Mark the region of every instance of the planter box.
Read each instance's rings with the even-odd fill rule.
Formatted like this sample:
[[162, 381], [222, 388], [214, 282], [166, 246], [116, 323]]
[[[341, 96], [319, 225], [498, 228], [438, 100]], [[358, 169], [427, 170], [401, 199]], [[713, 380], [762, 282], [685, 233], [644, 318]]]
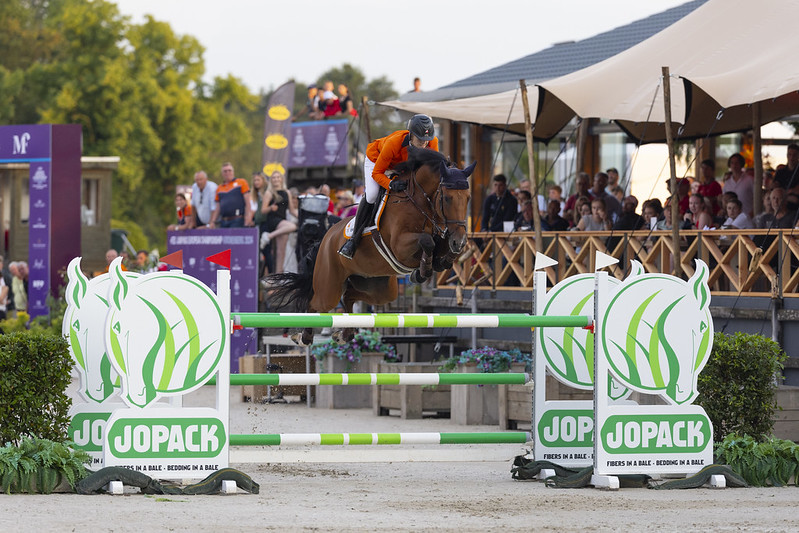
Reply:
[[[499, 425], [499, 398], [498, 385], [451, 385], [451, 418], [455, 423], [463, 425]], [[459, 363], [457, 372], [462, 373], [477, 373], [477, 365], [473, 363], [463, 365]]]
[[777, 391], [776, 396], [778, 405], [783, 409], [774, 412], [775, 420], [773, 432], [775, 437], [792, 441], [799, 442], [799, 387], [784, 386], [780, 386]]
[[[372, 385], [345, 385], [341, 386], [329, 385], [321, 385], [316, 387], [316, 397], [315, 406], [319, 408], [331, 409], [350, 408], [370, 408], [372, 404]], [[347, 362], [333, 356], [327, 356], [324, 361], [323, 371], [317, 366], [317, 373], [367, 373], [372, 372], [371, 368], [376, 368], [378, 361], [382, 361], [384, 354], [380, 353], [362, 353], [362, 359], [358, 363], [352, 364], [347, 369]]]
[[[451, 405], [451, 385], [426, 386], [409, 385], [381, 385], [373, 388], [373, 410], [376, 416], [387, 416], [390, 408], [400, 410], [400, 417], [404, 419], [417, 419], [422, 418], [423, 412], [435, 412], [441, 416], [449, 416]], [[435, 373], [439, 371], [440, 362], [397, 363], [379, 362], [373, 372], [384, 373]]]

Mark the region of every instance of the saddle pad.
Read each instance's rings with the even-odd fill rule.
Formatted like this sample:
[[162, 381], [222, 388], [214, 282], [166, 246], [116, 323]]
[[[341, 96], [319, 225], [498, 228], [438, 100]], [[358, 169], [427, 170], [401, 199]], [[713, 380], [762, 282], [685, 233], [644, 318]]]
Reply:
[[[380, 221], [389, 195], [387, 191], [380, 200], [378, 205], [375, 220], [369, 222], [363, 232], [363, 235], [370, 235], [374, 229], [379, 229], [380, 225]], [[352, 238], [355, 220], [355, 216], [349, 220], [344, 229], [344, 235], [346, 239]]]

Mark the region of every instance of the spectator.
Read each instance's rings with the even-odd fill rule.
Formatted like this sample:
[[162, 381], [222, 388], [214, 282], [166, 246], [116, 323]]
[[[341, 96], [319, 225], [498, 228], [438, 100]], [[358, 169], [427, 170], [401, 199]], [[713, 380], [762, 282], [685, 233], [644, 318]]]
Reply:
[[518, 205], [517, 201], [507, 189], [507, 179], [503, 174], [499, 174], [493, 177], [493, 193], [487, 196], [483, 204], [481, 226], [481, 231], [504, 231], [504, 222], [511, 222], [515, 220]]
[[349, 190], [344, 189], [337, 192], [336, 197], [337, 201], [335, 205], [334, 214], [341, 218], [352, 216], [357, 212], [357, 204], [354, 200], [353, 193]]
[[567, 199], [565, 207], [565, 218], [575, 224], [579, 221], [580, 215], [579, 210], [575, 210], [577, 200], [581, 197], [590, 197], [590, 176], [584, 172], [579, 172], [575, 181], [575, 186], [576, 192]]
[[204, 171], [201, 170], [195, 173], [191, 199], [192, 211], [194, 220], [193, 227], [198, 228], [207, 226], [211, 219], [211, 214], [214, 212], [217, 184], [209, 181], [207, 175]]
[[184, 193], [177, 193], [175, 196], [175, 202], [177, 213], [177, 223], [168, 226], [167, 229], [171, 231], [180, 230], [192, 229], [194, 220], [193, 212], [191, 207], [188, 203]]
[[270, 233], [275, 232], [281, 223], [286, 221], [286, 213], [289, 201], [289, 195], [284, 185], [284, 175], [278, 171], [274, 171], [270, 177], [270, 182], [264, 200], [267, 205], [266, 210], [266, 221], [261, 239], [261, 244], [265, 255], [267, 267], [270, 273], [282, 272], [286, 240], [286, 233], [296, 230], [296, 223], [290, 231], [275, 234], [274, 237], [279, 237], [272, 246], [270, 243], [273, 237]]
[[[690, 181], [686, 178], [677, 178], [677, 186], [678, 204], [680, 215], [684, 216], [689, 209], [690, 187]], [[670, 195], [665, 205], [666, 210], [670, 209], [671, 203], [671, 197]], [[670, 179], [665, 182], [670, 193], [671, 192]]]
[[787, 146], [787, 165], [778, 169], [774, 177], [774, 182], [787, 191], [789, 195], [789, 208], [794, 209], [798, 208], [797, 202], [790, 197], [791, 194], [799, 194], [799, 144], [792, 143]]
[[334, 215], [335, 209], [335, 204], [332, 200], [331, 195], [331, 190], [330, 186], [326, 183], [325, 183], [320, 186], [318, 194], [321, 194], [327, 196], [329, 200], [327, 213], [330, 215]]
[[720, 196], [722, 195], [722, 188], [715, 178], [715, 163], [713, 159], [706, 159], [701, 162], [700, 169], [700, 177], [698, 181], [699, 184], [697, 192], [702, 195], [705, 199], [709, 201], [712, 215], [716, 216], [721, 210]]
[[642, 216], [636, 213], [638, 202], [637, 197], [630, 195], [625, 198], [622, 207], [622, 214], [613, 226], [613, 230], [636, 230], [641, 229], [644, 225], [644, 220]]
[[660, 222], [663, 216], [663, 208], [659, 199], [655, 198], [645, 202], [643, 210], [644, 224], [648, 226], [650, 230], [656, 229], [658, 222]]
[[[559, 215], [563, 216], [565, 209], [565, 202], [562, 196], [562, 187], [558, 185], [551, 185], [548, 190], [548, 203], [550, 201], [554, 200], [558, 201], [560, 205]], [[547, 208], [548, 204], [547, 202]]]
[[324, 103], [325, 101], [323, 114], [325, 118], [333, 117], [342, 114], [342, 111], [339, 100], [333, 92], [332, 90], [324, 91], [323, 95]]
[[[519, 231], [530, 231], [534, 230], [533, 212], [531, 196], [528, 193], [525, 195], [520, 194], [518, 199], [521, 209], [521, 210], [517, 215], [514, 221], [514, 230]], [[527, 192], [525, 191], [520, 191], [520, 193]]]
[[[6, 319], [7, 315], [9, 299], [9, 295], [10, 287], [6, 283], [3, 275], [0, 275], [0, 320]], [[0, 256], [0, 272], [2, 272], [4, 267], [4, 260], [3, 256]]]
[[339, 84], [338, 87], [339, 101], [339, 105], [341, 110], [341, 114], [346, 115], [350, 115], [354, 117], [358, 117], [358, 113], [355, 107], [351, 96], [349, 93], [348, 87], [344, 84]]
[[742, 171], [745, 163], [744, 157], [738, 153], [734, 153], [728, 159], [729, 171], [725, 174], [723, 192], [733, 191], [738, 195], [738, 199], [742, 202], [744, 212], [751, 216], [753, 212], [753, 193], [754, 181]]
[[275, 232], [277, 232], [289, 227], [288, 224], [294, 224], [295, 230], [287, 233], [287, 240], [285, 250], [285, 257], [283, 265], [283, 272], [298, 273], [298, 264], [296, 252], [297, 240], [297, 232], [296, 230], [299, 226], [299, 191], [293, 186], [289, 191], [289, 205], [286, 212], [286, 219], [283, 223], [279, 224]]
[[[268, 193], [268, 189], [265, 176], [260, 172], [252, 174], [249, 198], [250, 206], [253, 213], [253, 225], [259, 229], [259, 239], [267, 230], [266, 225], [267, 215], [270, 210], [269, 201], [271, 198], [271, 193]], [[269, 199], [265, 200], [268, 194]]]
[[547, 205], [546, 215], [541, 219], [542, 231], [565, 231], [569, 229], [568, 221], [560, 216], [559, 213], [561, 209], [561, 202], [557, 199], [550, 199]]
[[724, 229], [750, 229], [754, 228], [753, 222], [746, 213], [742, 213], [742, 202], [737, 199], [732, 199], [726, 205], [726, 212], [728, 216], [721, 228]]
[[[615, 188], [620, 186], [620, 178], [618, 170], [614, 167], [605, 170], [608, 177], [608, 184], [606, 187], [606, 192], [615, 195], [614, 190]], [[624, 190], [622, 187], [622, 199], [624, 196]]]
[[611, 193], [614, 198], [623, 206], [624, 198], [625, 200], [624, 190], [622, 187], [617, 185], [612, 188]]
[[671, 208], [667, 207], [663, 209], [663, 218], [659, 220], [656, 226], [656, 230], [662, 231], [663, 230], [673, 230], [672, 221], [672, 217]]
[[415, 77], [413, 81], [413, 90], [410, 92], [421, 92], [421, 81], [419, 77]]
[[[155, 262], [151, 260], [150, 256], [146, 250], [141, 249], [137, 251], [136, 260], [133, 271], [144, 274], [156, 271], [156, 266]], [[106, 259], [108, 264], [111, 265], [107, 255]]]
[[698, 193], [689, 197], [689, 210], [683, 215], [683, 224], [682, 229], [710, 229], [715, 227], [712, 217], [702, 195]]
[[216, 206], [208, 224], [210, 228], [218, 227], [223, 228], [239, 228], [252, 225], [252, 212], [247, 194], [250, 190], [247, 181], [235, 177], [234, 169], [231, 163], [225, 162], [221, 167], [223, 183], [217, 187], [215, 200]]
[[591, 213], [581, 217], [576, 227], [577, 230], [582, 231], [594, 231], [611, 230], [611, 222], [606, 209], [605, 203], [601, 198], [596, 198], [591, 201]]
[[574, 225], [571, 227], [576, 227], [576, 225], [582, 217], [586, 216], [591, 214], [591, 201], [590, 196], [582, 196], [577, 200], [575, 208], [576, 214], [576, 219]]
[[[107, 251], [105, 255], [106, 265], [104, 272], [108, 272], [111, 264], [113, 260], [120, 256], [116, 249], [111, 248]], [[120, 266], [123, 271], [127, 271], [127, 268], [123, 262]], [[146, 251], [145, 254], [146, 256]]]
[[353, 181], [353, 199], [354, 203], [359, 204], [364, 195], [364, 181], [357, 179]]
[[309, 119], [316, 120], [321, 119], [321, 113], [319, 112], [318, 105], [319, 99], [317, 86], [314, 84], [310, 84], [307, 88], [307, 94], [306, 105], [300, 112], [295, 115], [294, 119], [295, 121], [303, 116], [307, 115]]
[[592, 198], [597, 199], [601, 199], [605, 202], [606, 212], [611, 223], [615, 221], [621, 214], [621, 205], [615, 196], [607, 193], [605, 189], [608, 183], [608, 175], [603, 172], [599, 172], [594, 176], [593, 187], [590, 191]]
[[770, 194], [771, 206], [773, 213], [768, 221], [768, 227], [777, 229], [794, 228], [796, 217], [797, 212], [788, 208], [786, 200], [786, 190], [780, 187], [774, 187]]
[[[13, 262], [3, 269], [1, 264], [0, 267], [2, 270], [0, 273], [3, 277], [4, 283], [8, 288], [8, 293], [7, 297], [6, 310], [8, 315], [13, 316], [14, 306], [14, 302], [13, 291], [12, 287], [14, 275], [11, 269]], [[2, 259], [1, 255], [0, 259]]]

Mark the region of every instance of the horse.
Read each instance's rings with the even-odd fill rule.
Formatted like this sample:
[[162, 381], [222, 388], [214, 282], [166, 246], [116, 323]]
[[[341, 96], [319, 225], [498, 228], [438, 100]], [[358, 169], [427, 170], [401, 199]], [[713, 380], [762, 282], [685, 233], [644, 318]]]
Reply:
[[[290, 307], [295, 311], [324, 313], [334, 310], [341, 302], [346, 312], [351, 313], [355, 302], [360, 301], [374, 305], [382, 305], [395, 300], [398, 293], [397, 277], [410, 274], [412, 283], [422, 283], [432, 277], [434, 272], [448, 269], [463, 251], [466, 243], [466, 216], [471, 193], [468, 179], [475, 167], [476, 162], [462, 170], [448, 166], [446, 157], [436, 151], [408, 146], [409, 159], [395, 167], [395, 179], [408, 181], [405, 191], [387, 191], [379, 227], [364, 235], [352, 260], [337, 254], [345, 238], [344, 229], [353, 217], [347, 217], [331, 227], [318, 245], [305, 257], [299, 273], [283, 273], [265, 277], [270, 308], [279, 309]], [[300, 345], [312, 344], [313, 328], [307, 328], [291, 337]], [[356, 331], [352, 328], [346, 328], [333, 336], [338, 342], [349, 342]]]

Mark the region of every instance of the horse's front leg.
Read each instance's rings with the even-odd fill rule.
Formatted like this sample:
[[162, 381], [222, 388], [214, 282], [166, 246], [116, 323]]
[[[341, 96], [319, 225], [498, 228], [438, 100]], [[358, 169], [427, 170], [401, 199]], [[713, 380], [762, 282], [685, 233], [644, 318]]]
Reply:
[[435, 243], [431, 235], [424, 233], [419, 235], [419, 245], [422, 252], [419, 267], [412, 273], [410, 278], [411, 282], [420, 284], [429, 279], [433, 274], [433, 256], [435, 247]]

